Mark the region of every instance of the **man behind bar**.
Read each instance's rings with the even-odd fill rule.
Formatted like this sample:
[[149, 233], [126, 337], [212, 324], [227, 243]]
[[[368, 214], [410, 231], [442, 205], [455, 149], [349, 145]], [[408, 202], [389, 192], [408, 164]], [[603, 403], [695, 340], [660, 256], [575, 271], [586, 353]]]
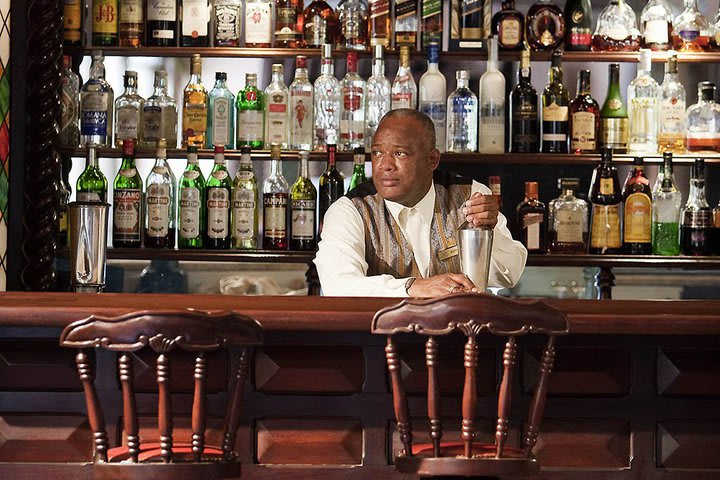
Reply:
[[521, 243], [513, 240], [497, 204], [488, 187], [472, 180], [438, 171], [440, 152], [435, 148], [436, 138], [433, 122], [429, 117], [415, 109], [398, 109], [390, 112], [383, 117], [374, 136], [371, 150], [372, 180], [360, 185], [330, 206], [325, 215], [321, 239], [315, 260], [324, 296], [393, 296], [432, 297], [460, 291], [477, 291], [474, 285], [461, 271], [457, 245], [458, 228], [464, 221], [495, 229], [488, 285], [492, 287], [510, 287], [516, 284], [524, 269], [527, 253]]

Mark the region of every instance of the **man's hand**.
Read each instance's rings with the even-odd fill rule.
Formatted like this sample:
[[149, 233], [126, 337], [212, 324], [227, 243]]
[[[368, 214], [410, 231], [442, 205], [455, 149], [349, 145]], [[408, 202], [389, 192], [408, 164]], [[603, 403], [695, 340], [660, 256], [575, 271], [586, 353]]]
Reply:
[[479, 192], [475, 192], [465, 203], [461, 211], [465, 216], [467, 222], [477, 227], [484, 226], [494, 228], [497, 223], [499, 211], [498, 205], [496, 199], [491, 195], [484, 195]]
[[465, 292], [477, 292], [475, 286], [469, 278], [463, 274], [441, 274], [426, 278], [418, 278], [412, 284], [408, 291], [409, 297], [433, 297], [447, 295], [452, 293]]

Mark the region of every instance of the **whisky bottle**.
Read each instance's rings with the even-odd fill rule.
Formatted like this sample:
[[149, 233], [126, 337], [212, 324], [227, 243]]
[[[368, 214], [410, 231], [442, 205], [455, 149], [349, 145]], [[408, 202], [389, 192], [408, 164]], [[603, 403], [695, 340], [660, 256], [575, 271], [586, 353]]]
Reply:
[[206, 186], [204, 177], [199, 166], [197, 151], [197, 147], [191, 145], [187, 150], [187, 165], [180, 179], [178, 187], [178, 205], [177, 209], [178, 229], [178, 249], [198, 249], [203, 248], [203, 244], [205, 232], [205, 194]]
[[679, 78], [677, 56], [676, 52], [670, 52], [665, 67], [665, 74], [658, 98], [659, 103], [658, 126], [658, 151], [663, 152], [668, 152], [680, 154], [685, 152], [685, 128], [686, 94], [685, 88]]
[[147, 17], [146, 42], [148, 46], [169, 47], [173, 47], [177, 46], [176, 26], [177, 24], [177, 0], [147, 0]]
[[174, 99], [168, 95], [168, 87], [167, 72], [164, 70], [156, 70], [154, 80], [154, 94], [148, 98], [144, 105], [142, 118], [143, 122], [142, 134], [143, 138], [142, 146], [149, 148], [153, 146], [161, 138], [165, 138], [168, 146], [171, 148], [177, 148], [177, 106]]
[[80, 140], [80, 133], [78, 128], [80, 111], [79, 105], [80, 91], [80, 79], [78, 75], [71, 70], [71, 57], [63, 54], [63, 69], [61, 72], [61, 84], [60, 99], [61, 105], [60, 134], [60, 145], [64, 147], [78, 147]]
[[206, 140], [207, 116], [208, 112], [207, 103], [207, 93], [205, 88], [201, 82], [201, 74], [202, 68], [200, 55], [193, 53], [191, 61], [191, 76], [184, 90], [183, 97], [182, 147], [193, 146], [200, 148], [204, 148]]
[[576, 197], [575, 193], [580, 187], [579, 178], [559, 178], [558, 183], [561, 192], [559, 197], [549, 203], [548, 223], [549, 239], [549, 253], [572, 254], [583, 254], [588, 252], [588, 215], [589, 209], [588, 204], [585, 200]]
[[477, 127], [478, 117], [478, 103], [477, 96], [469, 89], [469, 70], [457, 70], [456, 75], [457, 88], [449, 96], [447, 102], [447, 110], [448, 114], [446, 139], [447, 143], [446, 151], [456, 153], [467, 153], [477, 151], [478, 131]]
[[640, 44], [639, 37], [640, 33], [637, 27], [637, 19], [634, 10], [622, 0], [610, 0], [610, 3], [601, 11], [598, 21], [596, 29], [592, 37], [592, 51], [638, 51]]
[[93, 143], [100, 147], [112, 146], [112, 124], [114, 97], [112, 88], [105, 78], [104, 58], [101, 51], [95, 50], [92, 54], [92, 60], [90, 68], [90, 78], [82, 87], [80, 94], [80, 141], [82, 145]]
[[131, 138], [137, 142], [143, 135], [142, 131], [143, 123], [142, 114], [144, 110], [145, 101], [138, 93], [137, 85], [138, 87], [137, 72], [126, 70], [124, 76], [124, 92], [115, 102], [115, 113], [116, 117], [115, 126], [115, 146], [122, 147], [124, 139]]
[[343, 0], [338, 6], [337, 10], [340, 29], [340, 35], [339, 46], [343, 47], [348, 50], [366, 51], [368, 47], [367, 43], [367, 32], [368, 8], [365, 0]]
[[621, 211], [622, 199], [617, 170], [612, 161], [612, 149], [604, 148], [601, 152], [601, 161], [593, 172], [589, 195], [592, 208], [591, 212], [590, 243], [589, 254], [617, 254], [621, 253], [622, 242], [621, 237]]
[[707, 202], [705, 194], [705, 168], [703, 159], [696, 159], [691, 172], [689, 196], [681, 215], [681, 228], [680, 245], [682, 254], [688, 256], [706, 256], [711, 254], [711, 235], [713, 227], [713, 213]]
[[142, 46], [144, 37], [144, 17], [143, 0], [120, 0], [119, 5], [119, 46], [124, 47], [137, 47]]
[[277, 143], [283, 148], [287, 148], [288, 144], [289, 125], [288, 104], [289, 91], [284, 82], [283, 64], [273, 64], [271, 81], [264, 91], [265, 105], [265, 129], [264, 138], [265, 148], [268, 149], [272, 143]]
[[304, 31], [304, 42], [306, 47], [311, 48], [320, 48], [325, 44], [335, 45], [336, 41], [339, 37], [339, 29], [337, 17], [333, 9], [327, 2], [320, 0], [314, 0], [308, 6], [303, 13], [304, 23], [303, 27]]
[[205, 194], [207, 218], [204, 246], [209, 249], [229, 249], [231, 236], [230, 229], [231, 222], [230, 205], [232, 181], [226, 167], [223, 146], [214, 146], [214, 165], [210, 175], [207, 180]]
[[214, 26], [214, 46], [223, 47], [239, 47], [241, 43], [242, 31], [242, 16], [243, 4], [242, 0], [216, 0], [214, 3], [214, 13], [215, 19]]
[[686, 147], [688, 152], [699, 152], [716, 153], [720, 152], [720, 106], [715, 101], [715, 92], [716, 88], [714, 83], [705, 81], [698, 84], [698, 103], [689, 107], [686, 113]]
[[417, 32], [419, 31], [418, 10], [418, 5], [417, 0], [396, 0], [394, 3], [394, 12], [395, 26], [394, 31], [395, 39], [394, 44], [397, 49], [404, 45], [408, 46], [413, 49], [416, 49], [417, 39]]
[[118, 0], [92, 0], [92, 46], [116, 46], [118, 42]]
[[653, 255], [675, 256], [680, 254], [680, 217], [682, 205], [682, 194], [679, 190], [673, 174], [672, 159], [672, 152], [664, 152], [663, 157], [663, 165], [658, 175], [652, 191], [652, 251]]
[[491, 33], [484, 30], [484, 6], [478, 2], [451, 2], [451, 15], [450, 28], [451, 46], [458, 49], [479, 49], [485, 47], [483, 39]]
[[63, 42], [64, 46], [71, 46], [80, 45], [82, 42], [82, 22], [84, 6], [85, 2], [80, 0], [65, 0], [63, 10]]
[[510, 95], [511, 138], [510, 153], [537, 153], [539, 149], [538, 104], [538, 95], [531, 82], [530, 54], [528, 50], [522, 50], [518, 73], [518, 83]]
[[208, 0], [181, 0], [181, 46], [188, 47], [208, 47], [210, 44], [210, 30], [209, 32], [211, 6]]
[[387, 49], [390, 47], [390, 41], [392, 37], [392, 32], [390, 18], [390, 2], [387, 0], [369, 0], [368, 36], [371, 46], [380, 45]]
[[250, 147], [244, 146], [241, 151], [240, 165], [233, 181], [232, 192], [232, 249], [257, 249], [257, 238], [259, 214], [258, 209], [258, 189], [257, 180], [253, 170]]
[[564, 11], [565, 27], [566, 32], [565, 37], [565, 50], [572, 51], [586, 51], [591, 50], [593, 17], [592, 16], [592, 8], [590, 0], [567, 0]]
[[357, 147], [354, 149], [353, 160], [353, 171], [348, 188], [348, 192], [349, 192], [359, 185], [367, 181], [365, 170], [366, 156], [364, 147]]
[[279, 145], [273, 144], [271, 148], [271, 169], [270, 174], [263, 183], [263, 248], [270, 250], [288, 250], [288, 183], [282, 174], [281, 161], [281, 150]]
[[648, 255], [652, 253], [652, 197], [649, 181], [645, 175], [642, 157], [634, 157], [633, 169], [628, 175], [623, 188], [623, 211], [624, 215], [623, 242], [623, 250], [625, 254], [636, 255]]
[[298, 48], [302, 42], [302, 2], [295, 0], [277, 0], [275, 3], [275, 47]]
[[248, 146], [252, 148], [259, 149], [263, 148], [264, 142], [265, 102], [265, 97], [263, 92], [257, 88], [257, 73], [247, 73], [245, 81], [246, 85], [243, 89], [239, 91], [236, 97], [237, 121], [237, 147]]
[[569, 113], [569, 93], [563, 84], [562, 55], [561, 51], [554, 51], [552, 58], [551, 67], [548, 73], [549, 82], [542, 93], [542, 153], [567, 153]]
[[347, 72], [341, 83], [342, 98], [340, 122], [340, 139], [339, 146], [341, 151], [351, 151], [356, 147], [364, 146], [366, 83], [357, 72], [357, 53], [353, 51], [347, 52]]
[[634, 154], [655, 154], [658, 148], [657, 137], [658, 95], [659, 87], [657, 83], [651, 76], [651, 51], [647, 49], [641, 49], [637, 77], [630, 84], [628, 88], [628, 125], [629, 129], [628, 138], [628, 152]]
[[421, 26], [422, 34], [421, 40], [423, 49], [427, 49], [431, 43], [435, 42], [439, 44], [442, 43], [443, 20], [442, 3], [435, 0], [422, 0], [421, 14], [422, 14]]
[[435, 128], [436, 138], [436, 146], [442, 153], [445, 149], [446, 143], [446, 121], [447, 113], [446, 109], [447, 93], [447, 88], [445, 76], [439, 70], [439, 44], [434, 42], [428, 46], [428, 70], [421, 76], [419, 84], [419, 110], [427, 115], [433, 122]]
[[87, 163], [85, 169], [78, 178], [76, 185], [76, 196], [78, 201], [85, 202], [107, 202], [107, 195], [108, 183], [106, 178], [99, 167], [97, 157], [96, 146], [92, 144], [87, 144]]
[[313, 141], [313, 112], [314, 110], [313, 87], [308, 78], [308, 73], [306, 64], [307, 58], [301, 54], [296, 57], [296, 63], [295, 78], [289, 88], [289, 144], [291, 149], [300, 150], [311, 150]]
[[417, 87], [410, 66], [410, 49], [407, 45], [400, 48], [400, 58], [398, 70], [392, 85], [391, 94], [391, 110], [400, 109], [404, 108], [417, 109]]
[[502, 10], [495, 13], [492, 19], [492, 35], [497, 37], [498, 45], [501, 50], [518, 50], [523, 48], [524, 30], [524, 18], [522, 14], [515, 9], [515, 4], [514, 0], [506, 0], [502, 2]]
[[331, 204], [344, 195], [344, 179], [342, 173], [336, 168], [336, 145], [328, 145], [327, 156], [328, 160], [327, 167], [319, 179], [319, 232], [322, 232], [322, 223], [324, 219], [324, 215]]
[[481, 76], [479, 91], [479, 106], [480, 110], [479, 125], [479, 135], [478, 152], [489, 154], [504, 153], [505, 149], [505, 77], [498, 69], [498, 52], [497, 37], [489, 37], [489, 52], [486, 72]]
[[313, 251], [317, 248], [317, 232], [315, 224], [315, 217], [317, 197], [317, 192], [309, 177], [309, 169], [308, 165], [309, 151], [304, 150], [299, 152], [300, 161], [298, 178], [293, 185], [290, 192], [291, 206], [291, 221], [290, 250]]
[[516, 214], [517, 238], [527, 249], [528, 253], [547, 253], [547, 228], [548, 212], [545, 204], [539, 201], [538, 196], [538, 182], [525, 182], [525, 199], [516, 207]]
[[673, 22], [672, 11], [664, 0], [649, 0], [645, 7], [643, 8], [640, 19], [641, 33], [641, 46], [655, 51], [663, 51], [671, 49], [671, 37]]
[[228, 149], [234, 148], [235, 138], [235, 123], [234, 119], [235, 101], [235, 97], [230, 91], [227, 86], [227, 74], [224, 72], [216, 72], [215, 77], [215, 84], [208, 96], [208, 110], [207, 137], [209, 141], [209, 145], [220, 145]]
[[334, 75], [334, 66], [332, 56], [332, 46], [327, 44], [322, 47], [321, 68], [321, 74], [316, 80], [313, 87], [314, 95], [314, 124], [313, 149], [317, 151], [325, 151], [327, 144], [335, 144], [338, 140], [340, 121], [342, 92], [340, 83]]
[[605, 101], [600, 113], [600, 141], [601, 147], [613, 149], [613, 153], [624, 153], [627, 151], [628, 135], [628, 116], [626, 108], [621, 95], [619, 83], [619, 64], [614, 63], [609, 65], [609, 75], [608, 88]]
[[272, 45], [272, 36], [273, 26], [272, 22], [273, 0], [247, 0], [245, 3], [245, 47], [252, 48], [270, 48]]
[[167, 162], [166, 139], [160, 139], [157, 144], [155, 164], [146, 180], [145, 211], [145, 247], [154, 248], [174, 248], [175, 244], [176, 225], [175, 216], [175, 202], [176, 180]]
[[[372, 73], [366, 84], [367, 91], [365, 121], [366, 121], [365, 138], [365, 147], [369, 150], [372, 144], [372, 139], [379, 123], [382, 118], [391, 108], [391, 85], [385, 74], [385, 65], [383, 57], [383, 49], [382, 45], [375, 45], [373, 48], [373, 56]], [[444, 151], [444, 143], [440, 148]]]
[[527, 15], [525, 39], [532, 50], [553, 50], [559, 47], [565, 35], [565, 19], [559, 7], [550, 0], [539, 0], [529, 8]]
[[583, 70], [578, 73], [577, 97], [570, 103], [570, 151], [575, 154], [592, 153], [596, 152], [597, 148], [597, 134], [600, 122], [600, 107], [591, 94], [591, 74], [590, 70]]
[[123, 144], [123, 152], [122, 163], [114, 181], [113, 190], [113, 212], [112, 245], [116, 248], [137, 248], [141, 246], [142, 236], [143, 212], [142, 207], [143, 183], [135, 164], [134, 139], [127, 139]]

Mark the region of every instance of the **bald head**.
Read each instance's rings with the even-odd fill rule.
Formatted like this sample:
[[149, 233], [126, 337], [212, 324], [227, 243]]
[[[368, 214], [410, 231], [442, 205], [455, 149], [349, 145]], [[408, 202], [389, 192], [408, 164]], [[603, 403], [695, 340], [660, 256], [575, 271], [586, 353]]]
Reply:
[[414, 109], [394, 109], [385, 114], [379, 123], [377, 129], [379, 130], [384, 122], [390, 119], [401, 120], [410, 119], [415, 121], [421, 128], [423, 134], [422, 138], [428, 151], [433, 150], [436, 146], [436, 138], [435, 127], [431, 119], [426, 114]]

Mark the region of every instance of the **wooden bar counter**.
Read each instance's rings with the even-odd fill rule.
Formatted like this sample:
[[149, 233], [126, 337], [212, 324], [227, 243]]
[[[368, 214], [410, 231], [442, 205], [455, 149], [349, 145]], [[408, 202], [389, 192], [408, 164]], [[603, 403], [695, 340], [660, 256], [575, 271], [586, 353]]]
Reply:
[[[355, 479], [402, 478], [392, 467], [392, 456], [398, 445], [383, 350], [385, 339], [368, 333], [372, 316], [379, 308], [396, 303], [399, 299], [296, 297], [238, 297], [203, 295], [178, 295], [15, 293], [0, 293], [0, 479], [43, 478], [90, 479], [91, 439], [81, 387], [74, 368], [74, 351], [58, 347], [58, 335], [65, 325], [93, 314], [114, 316], [133, 311], [190, 308], [205, 310], [234, 310], [256, 318], [266, 330], [266, 344], [257, 351], [245, 395], [244, 420], [236, 441], [243, 463], [242, 478]], [[538, 479], [671, 480], [720, 479], [720, 368], [720, 301], [614, 301], [546, 300], [568, 316], [571, 334], [558, 339], [557, 362], [550, 383], [547, 409], [536, 452], [544, 469]], [[478, 389], [481, 434], [492, 437], [501, 345], [490, 337], [481, 339]], [[157, 439], [154, 415], [157, 403], [153, 358], [139, 353], [134, 357], [142, 442]], [[517, 370], [510, 440], [517, 443], [538, 368], [540, 349], [530, 338]], [[94, 359], [111, 442], [117, 438], [120, 415], [120, 388], [113, 372], [115, 355], [99, 351]], [[179, 393], [173, 397], [173, 409], [180, 417], [174, 425], [179, 438], [188, 433], [191, 398], [190, 356], [186, 365], [174, 365], [172, 381]], [[422, 425], [425, 381], [424, 356], [404, 357], [403, 371], [417, 425]], [[208, 412], [223, 415], [231, 361], [227, 356], [207, 359], [220, 367], [208, 371]], [[450, 418], [459, 411], [458, 362], [448, 361], [442, 373], [443, 414]], [[211, 417], [209, 443], [218, 437], [223, 418]], [[446, 439], [458, 434], [459, 425], [446, 431]]]

